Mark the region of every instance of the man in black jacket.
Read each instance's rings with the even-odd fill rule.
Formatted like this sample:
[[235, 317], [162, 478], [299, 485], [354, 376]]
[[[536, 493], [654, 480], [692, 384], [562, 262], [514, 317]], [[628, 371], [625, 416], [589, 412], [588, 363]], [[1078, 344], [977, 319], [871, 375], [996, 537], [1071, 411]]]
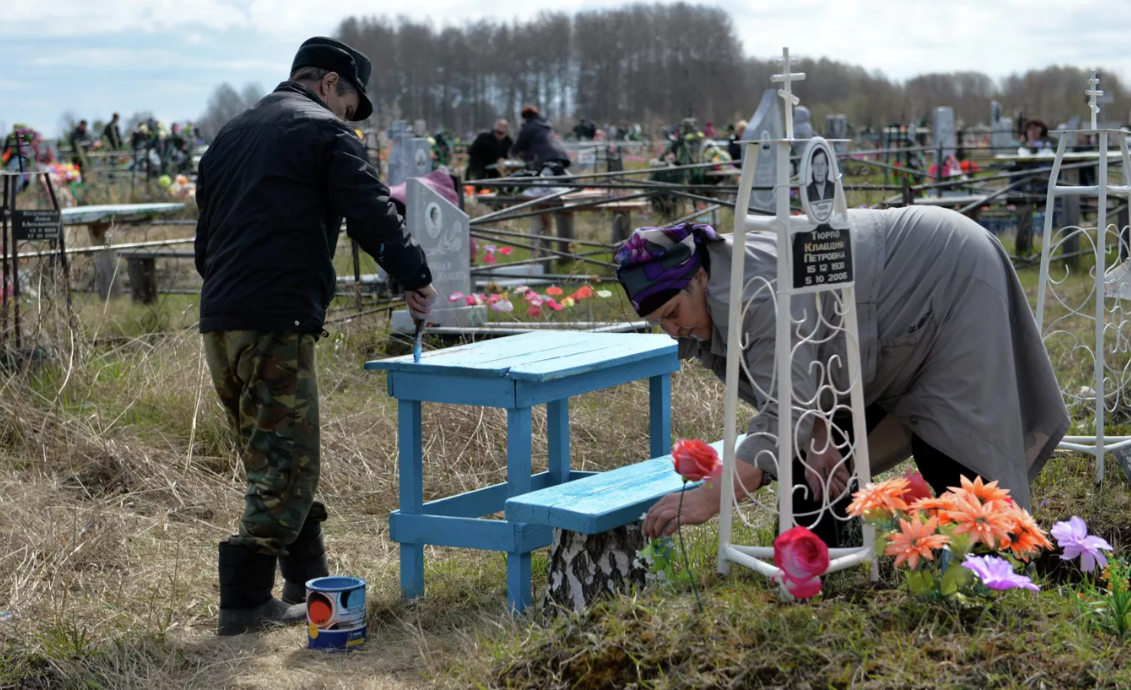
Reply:
[[466, 181], [503, 177], [504, 171], [498, 167], [492, 170], [486, 169], [487, 165], [503, 163], [513, 145], [513, 141], [509, 135], [509, 122], [504, 119], [498, 119], [491, 132], [481, 132], [468, 148], [469, 161], [466, 173]]
[[[320, 523], [326, 519], [325, 507], [313, 499], [319, 476], [319, 419], [314, 349], [337, 283], [333, 260], [342, 218], [347, 218], [347, 233], [405, 288], [407, 305], [415, 317], [426, 317], [436, 296], [424, 253], [411, 237], [368, 159], [363, 144], [347, 121], [365, 120], [373, 110], [365, 91], [372, 65], [364, 55], [337, 40], [318, 37], [304, 42], [296, 55], [288, 81], [223, 127], [200, 162], [197, 195], [200, 216], [195, 244], [196, 266], [203, 279], [200, 328], [214, 385], [238, 434], [248, 485], [239, 533], [219, 545], [220, 610], [218, 632], [226, 636], [274, 624], [303, 622], [306, 580], [328, 574]], [[285, 579], [281, 602], [272, 597], [277, 563]]]

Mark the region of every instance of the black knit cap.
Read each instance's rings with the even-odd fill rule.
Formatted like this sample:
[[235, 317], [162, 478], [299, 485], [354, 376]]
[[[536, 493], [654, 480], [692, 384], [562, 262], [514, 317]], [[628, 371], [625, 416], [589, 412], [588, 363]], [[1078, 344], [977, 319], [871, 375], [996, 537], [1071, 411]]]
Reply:
[[304, 42], [297, 52], [291, 67], [291, 72], [304, 67], [315, 67], [335, 72], [354, 86], [359, 96], [359, 105], [351, 119], [355, 121], [365, 120], [371, 115], [373, 108], [366, 92], [368, 80], [371, 73], [371, 62], [365, 55], [342, 42], [335, 39], [324, 37], [313, 37]]

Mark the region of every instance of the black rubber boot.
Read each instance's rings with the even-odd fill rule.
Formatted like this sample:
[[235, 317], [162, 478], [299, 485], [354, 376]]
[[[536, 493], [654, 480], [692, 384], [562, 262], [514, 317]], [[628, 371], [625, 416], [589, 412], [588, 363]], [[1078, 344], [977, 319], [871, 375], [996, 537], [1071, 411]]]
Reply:
[[218, 634], [222, 636], [235, 635], [274, 626], [296, 624], [306, 621], [306, 604], [290, 606], [272, 597], [277, 557], [256, 553], [245, 547], [232, 545], [223, 541], [219, 545], [220, 608], [218, 626]]
[[284, 579], [284, 584], [281, 598], [284, 603], [291, 604], [304, 603], [306, 599], [306, 582], [311, 579], [328, 576], [329, 572], [321, 529], [321, 521], [308, 518], [295, 541], [287, 547], [288, 555], [278, 558], [279, 567]]

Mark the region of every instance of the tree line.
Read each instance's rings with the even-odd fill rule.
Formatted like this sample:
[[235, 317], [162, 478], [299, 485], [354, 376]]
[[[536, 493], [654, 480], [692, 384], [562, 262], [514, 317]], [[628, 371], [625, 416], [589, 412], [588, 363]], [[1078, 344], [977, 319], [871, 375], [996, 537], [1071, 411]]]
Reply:
[[[369, 87], [378, 127], [387, 127], [393, 119], [424, 120], [430, 130], [448, 129], [459, 135], [488, 127], [497, 116], [514, 120], [523, 104], [534, 103], [564, 132], [580, 119], [619, 125], [638, 123], [651, 132], [690, 116], [722, 126], [750, 116], [779, 66], [773, 60], [781, 41], [744, 47], [727, 12], [715, 7], [680, 3], [672, 5], [631, 4], [620, 8], [584, 11], [571, 15], [547, 11], [528, 21], [480, 21], [441, 27], [403, 17], [349, 17], [338, 26], [338, 37], [368, 54], [374, 65]], [[935, 106], [950, 105], [964, 124], [989, 123], [991, 101], [1000, 101], [1007, 117], [1019, 113], [1044, 120], [1051, 128], [1075, 115], [1085, 118], [1086, 69], [1055, 65], [996, 80], [980, 72], [931, 73], [898, 82], [882, 72], [824, 58], [804, 58], [798, 68], [808, 76], [794, 87], [821, 132], [826, 114], [843, 113], [856, 129], [929, 119]], [[219, 87], [201, 121], [213, 132], [247, 101], [229, 85]], [[1104, 120], [1126, 123], [1131, 98], [1113, 74], [1101, 74], [1103, 90], [1116, 97], [1106, 108]], [[768, 57], [749, 57], [751, 51]]]

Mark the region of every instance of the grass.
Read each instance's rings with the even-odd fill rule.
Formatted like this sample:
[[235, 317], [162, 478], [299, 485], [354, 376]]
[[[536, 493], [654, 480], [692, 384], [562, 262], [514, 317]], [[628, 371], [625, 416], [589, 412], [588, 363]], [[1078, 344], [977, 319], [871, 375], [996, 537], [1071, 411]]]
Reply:
[[[616, 598], [579, 616], [513, 619], [505, 613], [505, 561], [501, 555], [440, 548], [427, 549], [427, 597], [410, 605], [400, 602], [397, 549], [387, 536], [387, 514], [398, 506], [395, 405], [386, 395], [383, 374], [362, 372], [360, 363], [401, 348], [379, 316], [336, 323], [317, 349], [323, 417], [321, 493], [332, 514], [326, 528], [332, 570], [368, 579], [370, 642], [348, 657], [307, 652], [298, 627], [234, 639], [216, 639], [216, 543], [232, 531], [242, 506], [242, 470], [200, 357], [195, 296], [163, 295], [155, 307], [76, 296], [76, 332], [68, 331], [56, 296], [25, 302], [27, 338], [40, 354], [7, 371], [0, 381], [0, 608], [13, 615], [0, 618], [0, 688], [626, 688], [916, 688], [1128, 687], [1131, 683], [1123, 646], [1083, 625], [1072, 597], [1074, 580], [1065, 569], [1044, 568], [1041, 595], [1009, 594], [990, 605], [960, 609], [924, 605], [894, 586], [889, 573], [873, 588], [858, 570], [830, 576], [824, 596], [809, 604], [781, 605], [767, 582], [735, 566], [726, 578], [715, 575], [716, 524], [687, 530], [692, 565], [703, 582], [706, 616], [697, 615], [689, 587], [665, 587]], [[505, 480], [505, 416], [502, 411], [431, 405], [424, 410], [426, 499]], [[1131, 546], [1131, 493], [1117, 470], [1099, 490], [1092, 487], [1093, 463], [1082, 455], [1057, 454], [1033, 487], [1035, 514], [1043, 526], [1076, 513], [1121, 550]], [[647, 387], [642, 382], [579, 397], [572, 404], [574, 468], [605, 469], [642, 459], [648, 454]], [[698, 365], [688, 364], [673, 380], [673, 429], [677, 436], [721, 439], [723, 387]], [[595, 302], [594, 318], [629, 318], [627, 305], [618, 289], [614, 298]], [[539, 408], [534, 419], [534, 466], [546, 467], [545, 413]], [[597, 216], [578, 222], [578, 237], [607, 239], [607, 219]], [[535, 592], [544, 591], [547, 555], [542, 550], [534, 558]], [[186, 236], [192, 229], [144, 228], [129, 237]], [[739, 534], [745, 543], [769, 543], [773, 533], [765, 525]], [[181, 285], [192, 286], [192, 267], [181, 261], [173, 270]], [[1067, 285], [1075, 298], [1084, 298], [1083, 268]], [[1028, 291], [1034, 292], [1036, 268], [1021, 272]], [[1057, 359], [1063, 373], [1082, 366], [1070, 359]]]

